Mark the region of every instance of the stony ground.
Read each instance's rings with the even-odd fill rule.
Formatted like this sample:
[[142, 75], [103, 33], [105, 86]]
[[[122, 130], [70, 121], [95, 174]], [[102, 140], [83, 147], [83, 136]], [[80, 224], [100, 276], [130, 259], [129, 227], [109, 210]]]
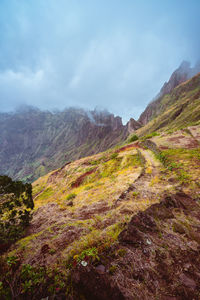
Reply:
[[[25, 238], [18, 241], [9, 251], [8, 255], [20, 257], [21, 262], [35, 266], [40, 265], [57, 269], [66, 276], [70, 276], [71, 283], [68, 287], [68, 296], [63, 296], [67, 293], [65, 288], [59, 288], [50, 299], [145, 299], [178, 299], [200, 299], [200, 264], [199, 260], [200, 228], [200, 209], [199, 205], [200, 189], [200, 169], [199, 126], [194, 126], [181, 131], [157, 135], [150, 137], [151, 144], [146, 143], [144, 139], [112, 149], [100, 154], [69, 163], [39, 179], [34, 184], [34, 195], [35, 209], [31, 223]], [[29, 294], [29, 299], [36, 299], [33, 295]], [[42, 295], [48, 297], [48, 293]]]

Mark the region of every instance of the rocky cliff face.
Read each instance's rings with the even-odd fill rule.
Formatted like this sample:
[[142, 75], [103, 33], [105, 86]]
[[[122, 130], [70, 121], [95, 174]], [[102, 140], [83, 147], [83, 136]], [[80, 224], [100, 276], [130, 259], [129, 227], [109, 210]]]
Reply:
[[200, 72], [200, 63], [198, 63], [192, 68], [190, 67], [190, 63], [185, 61], [183, 61], [179, 67], [179, 68], [174, 71], [171, 76], [168, 82], [165, 82], [159, 93], [155, 98], [155, 100], [150, 103], [145, 110], [141, 115], [138, 121], [143, 125], [147, 124], [151, 119], [158, 115], [159, 115], [161, 107], [161, 103], [163, 96], [172, 92], [174, 88], [178, 86], [180, 84], [191, 78], [199, 72]]
[[141, 127], [142, 125], [138, 122], [132, 118], [131, 118], [128, 123], [127, 125], [128, 127], [128, 131], [130, 135], [132, 133]]
[[146, 118], [151, 117], [151, 113], [153, 114], [153, 118], [145, 125], [135, 132], [139, 136], [147, 135], [153, 132], [161, 131], [172, 131], [199, 124], [200, 116], [200, 73], [193, 77], [189, 80], [181, 84], [175, 88], [173, 90], [170, 94], [167, 94], [152, 103], [146, 110]]
[[69, 161], [105, 150], [126, 138], [128, 133], [127, 126], [123, 126], [121, 118], [104, 111], [99, 112], [95, 111], [87, 112], [81, 109], [70, 108], [62, 112], [53, 113], [41, 111], [37, 109], [28, 109], [14, 113], [4, 114], [0, 114], [0, 174], [6, 174], [16, 179], [22, 179], [31, 181], [53, 169], [60, 167], [67, 161]]

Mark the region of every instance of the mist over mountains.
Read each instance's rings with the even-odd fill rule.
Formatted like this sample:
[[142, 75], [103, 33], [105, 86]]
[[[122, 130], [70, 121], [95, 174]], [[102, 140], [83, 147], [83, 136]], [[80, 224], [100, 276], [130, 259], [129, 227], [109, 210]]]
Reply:
[[21, 1], [11, 0], [11, 2], [2, 0], [0, 4], [1, 23], [0, 30], [1, 41], [0, 54], [0, 111], [10, 111], [22, 104], [32, 105], [38, 107], [42, 110], [64, 109], [72, 106], [93, 110], [96, 105], [104, 107], [116, 115], [120, 115], [125, 123], [132, 117], [137, 119], [151, 99], [156, 95], [164, 82], [184, 58], [194, 64], [199, 57], [200, 47], [199, 29], [200, 25], [199, 17], [200, 3], [196, 0], [192, 0], [192, 4], [187, 1], [182, 1], [181, 8], [178, 0], [165, 2], [153, 1], [128, 1], [124, 3], [112, 0], [99, 2], [90, 0], [73, 2], [62, 0], [58, 2], [51, 0], [43, 2], [39, 0]]
[[149, 104], [140, 117], [138, 122], [132, 118], [127, 123], [123, 125], [122, 118], [111, 113], [106, 110], [98, 109], [91, 111], [80, 108], [67, 108], [62, 111], [43, 111], [37, 108], [24, 105], [14, 112], [8, 113], [0, 113], [0, 142], [1, 146], [0, 153], [0, 174], [6, 174], [16, 179], [21, 179], [25, 181], [31, 181], [45, 174], [49, 171], [61, 167], [66, 163], [76, 159], [103, 151], [125, 140], [129, 134], [133, 132], [149, 122], [154, 117], [158, 115], [162, 110], [162, 102], [163, 96], [170, 93], [177, 86], [188, 79], [199, 71], [199, 63], [192, 69], [189, 63], [184, 61], [173, 73], [168, 81], [164, 84], [155, 100]]
[[161, 102], [163, 96], [172, 92], [174, 88], [178, 86], [180, 84], [191, 78], [195, 75], [200, 72], [200, 61], [198, 62], [197, 62], [192, 68], [190, 63], [186, 61], [183, 61], [180, 65], [172, 74], [167, 82], [166, 81], [160, 90], [160, 92], [155, 97], [149, 104], [139, 118], [138, 121], [143, 125], [147, 124], [152, 118], [159, 114], [160, 108], [160, 100]]
[[36, 178], [47, 173], [49, 171], [62, 166], [64, 164], [73, 160], [102, 151], [116, 144], [127, 137], [128, 133], [127, 126], [124, 126], [120, 117], [114, 117], [114, 115], [104, 111], [99, 112], [95, 111], [87, 112], [82, 109], [74, 108], [70, 108], [60, 112], [41, 111], [38, 109], [28, 107], [13, 113], [0, 113], [0, 142], [1, 146], [0, 153], [0, 174], [6, 174], [16, 179], [21, 179], [27, 181], [31, 181]]

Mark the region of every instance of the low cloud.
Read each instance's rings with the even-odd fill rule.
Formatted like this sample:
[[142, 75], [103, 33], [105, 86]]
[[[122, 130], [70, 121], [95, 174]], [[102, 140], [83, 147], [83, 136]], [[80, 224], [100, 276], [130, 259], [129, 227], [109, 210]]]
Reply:
[[[13, 1], [9, 3], [4, 1], [0, 6], [10, 19], [2, 17], [0, 34], [2, 41], [0, 48], [0, 111], [6, 111], [11, 110], [22, 104], [34, 105], [44, 109], [64, 108], [70, 106], [77, 106], [89, 109], [100, 106], [122, 116], [125, 121], [131, 117], [137, 118], [147, 104], [157, 93], [162, 85], [182, 60], [187, 59], [193, 62], [198, 58], [197, 52], [194, 48], [199, 46], [198, 35], [194, 36], [194, 28], [200, 23], [198, 17], [194, 23], [195, 14], [189, 30], [186, 16], [191, 17], [187, 5], [177, 18], [177, 25], [175, 15], [170, 15], [170, 5], [164, 13], [161, 6], [155, 4], [158, 2], [153, 0], [148, 12], [141, 10], [146, 7], [143, 1], [132, 4], [122, 4], [112, 1], [108, 4], [102, 2], [101, 6], [95, 2], [87, 1], [83, 3], [78, 1], [74, 4], [69, 1], [39, 1], [19, 1]], [[198, 7], [199, 2], [192, 1]], [[178, 7], [175, 0], [174, 9]], [[187, 33], [183, 31], [187, 25]]]

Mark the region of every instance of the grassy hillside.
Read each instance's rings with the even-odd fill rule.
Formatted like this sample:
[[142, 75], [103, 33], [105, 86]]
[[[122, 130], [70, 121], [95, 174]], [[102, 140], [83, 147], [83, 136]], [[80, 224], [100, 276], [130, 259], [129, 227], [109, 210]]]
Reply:
[[137, 130], [137, 134], [140, 136], [148, 134], [157, 131], [172, 131], [183, 128], [189, 126], [199, 124], [200, 116], [200, 74], [198, 74], [191, 79], [181, 84], [172, 91], [171, 93], [166, 95], [160, 99], [154, 109], [154, 113], [151, 121], [141, 128], [142, 129]]
[[[180, 131], [169, 134], [164, 133], [153, 137], [147, 140], [143, 138], [133, 143], [128, 143], [99, 154], [81, 159], [68, 164], [38, 179], [33, 185], [33, 191], [35, 207], [33, 217], [25, 238], [21, 239], [9, 249], [1, 263], [1, 268], [6, 275], [2, 278], [1, 295], [21, 295], [16, 299], [36, 299], [49, 296], [54, 297], [67, 297], [67, 299], [156, 299], [162, 299], [169, 294], [169, 283], [171, 295], [180, 299], [198, 299], [199, 287], [199, 279], [194, 277], [193, 272], [200, 272], [200, 266], [197, 255], [199, 239], [198, 229], [200, 225], [198, 200], [200, 189], [200, 150], [199, 146], [200, 138], [200, 126], [193, 126], [184, 131]], [[187, 256], [187, 269], [190, 264], [193, 271], [182, 272], [180, 261], [184, 261]], [[157, 282], [156, 290], [151, 288]], [[175, 270], [178, 276], [173, 276]]]

